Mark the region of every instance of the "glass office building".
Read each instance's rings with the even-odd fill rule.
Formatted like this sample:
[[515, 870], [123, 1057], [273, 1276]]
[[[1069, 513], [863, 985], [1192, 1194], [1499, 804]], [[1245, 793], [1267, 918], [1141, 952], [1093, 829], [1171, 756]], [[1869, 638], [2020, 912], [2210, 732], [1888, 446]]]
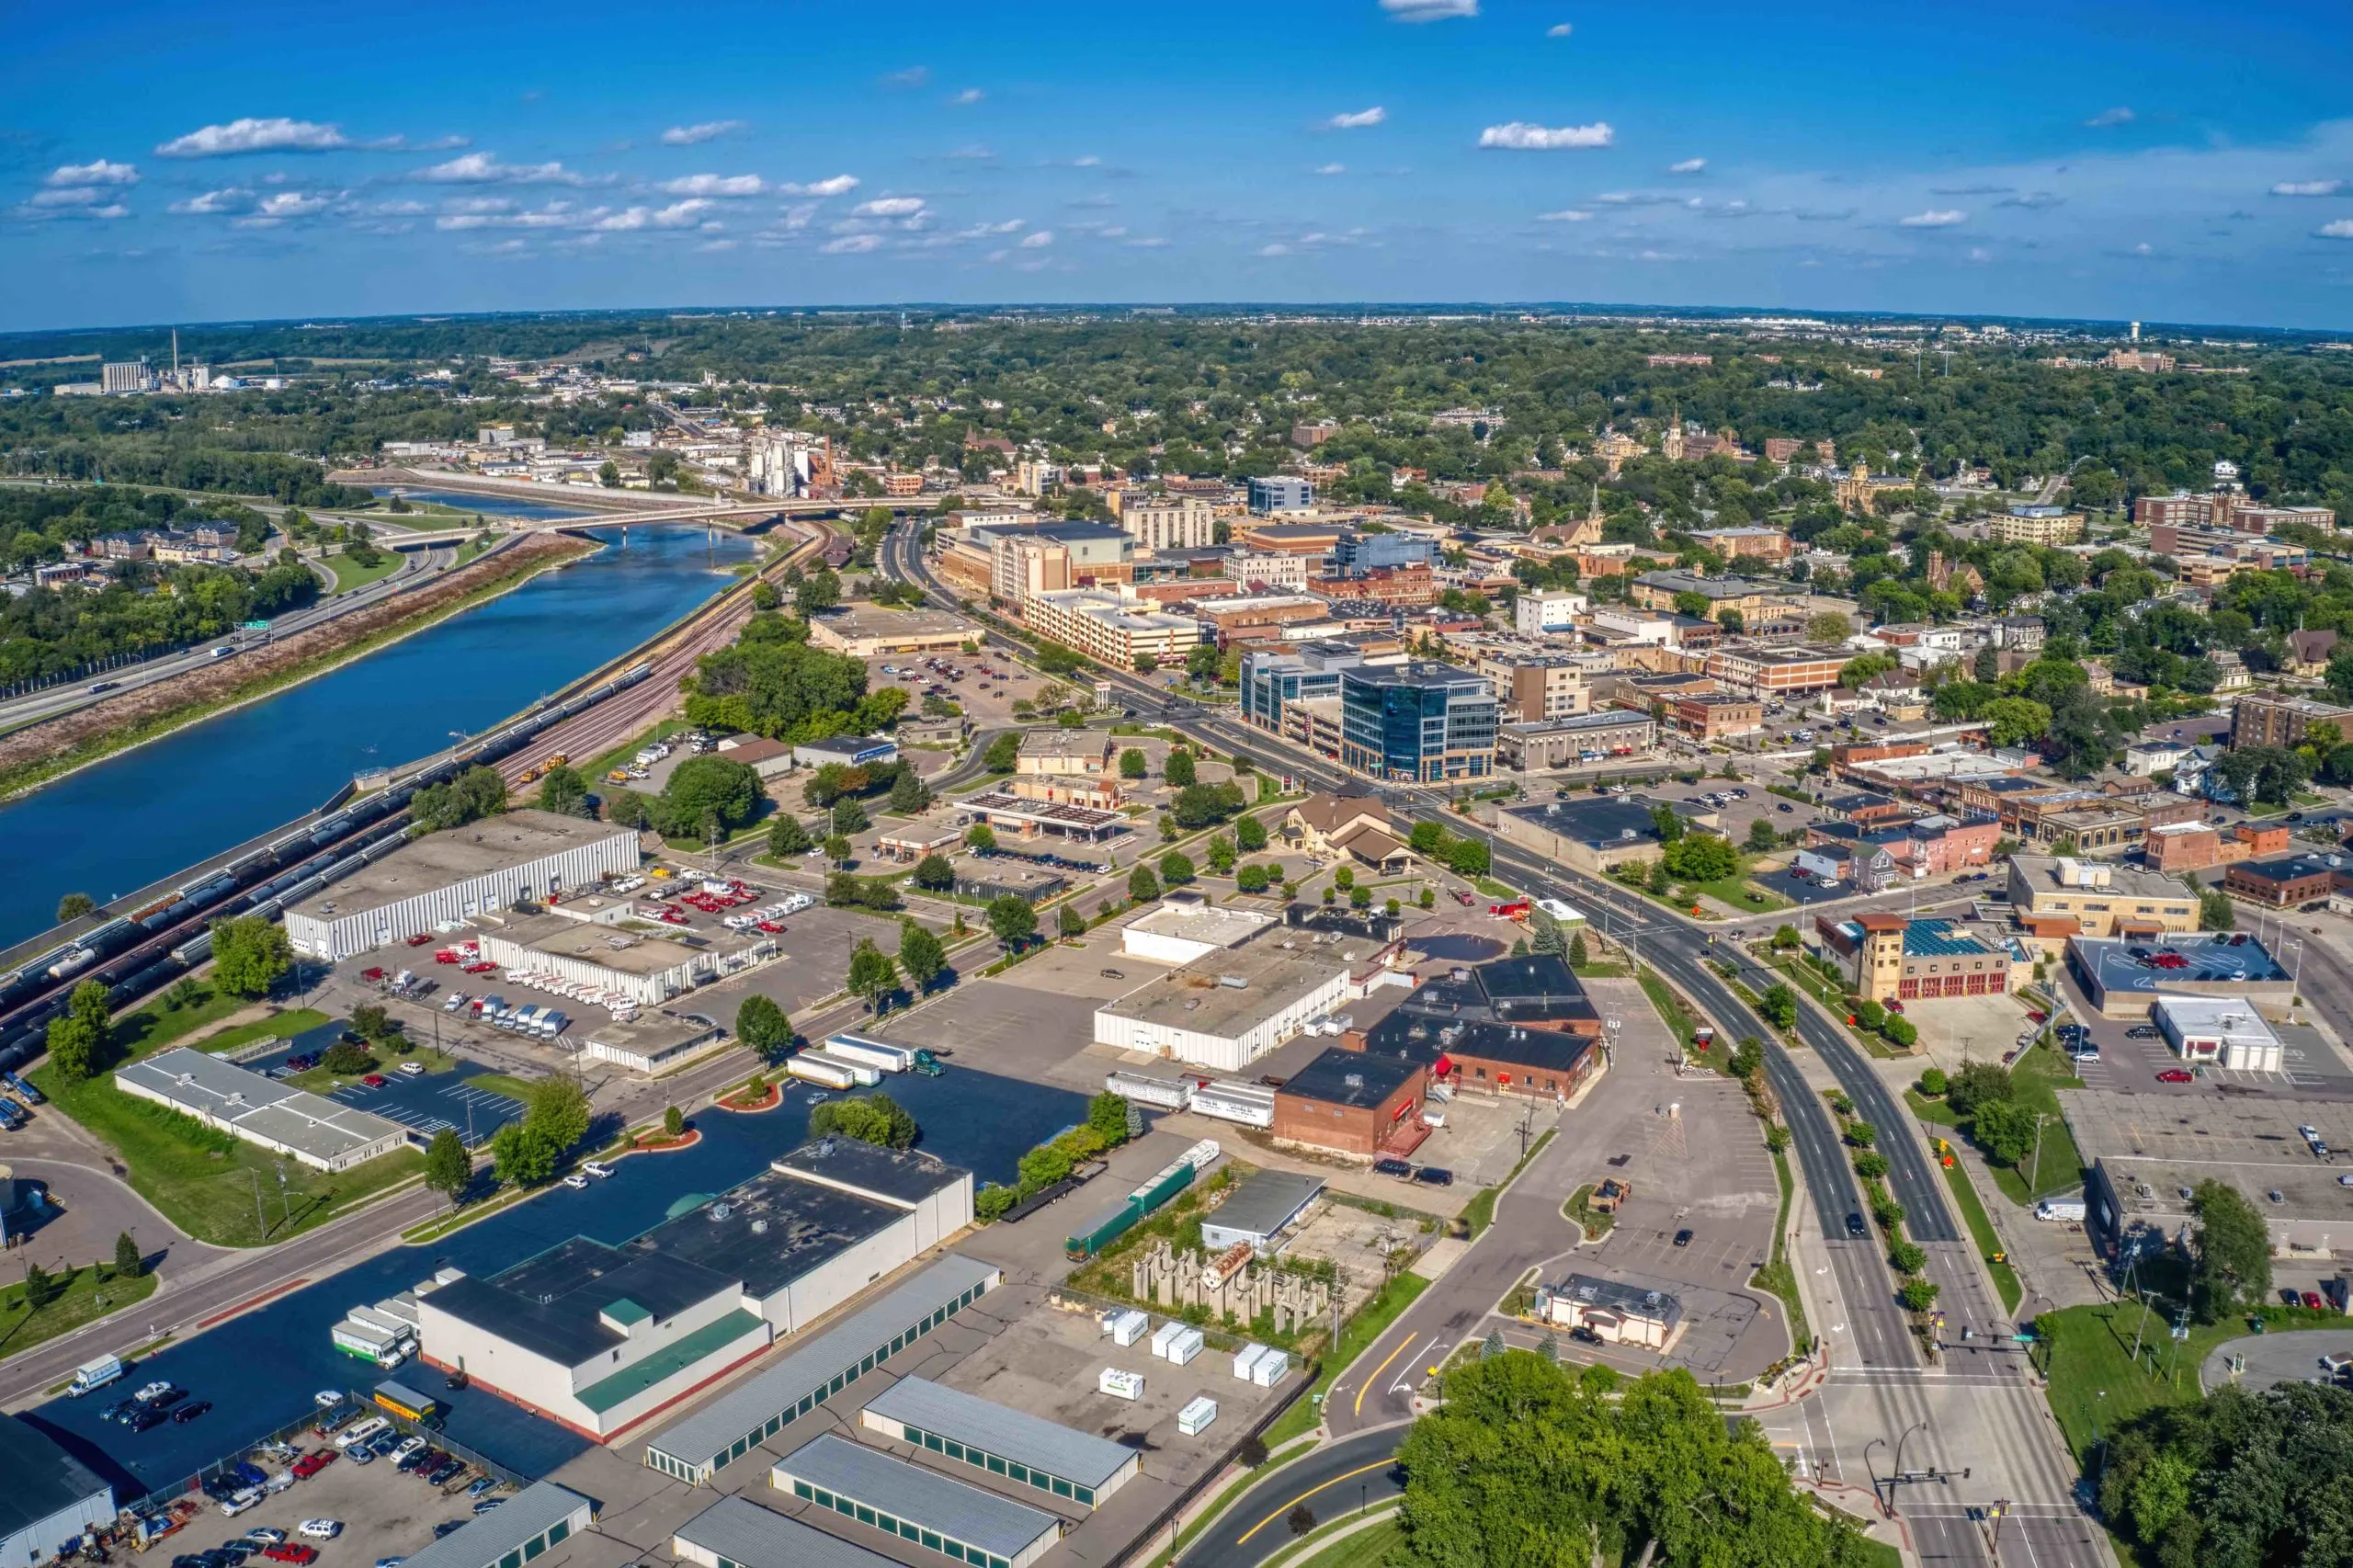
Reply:
[[1493, 773], [1499, 706], [1492, 685], [1485, 678], [1438, 663], [1416, 663], [1395, 666], [1354, 667], [1341, 671], [1343, 766], [1377, 778], [1426, 783], [1483, 778]]

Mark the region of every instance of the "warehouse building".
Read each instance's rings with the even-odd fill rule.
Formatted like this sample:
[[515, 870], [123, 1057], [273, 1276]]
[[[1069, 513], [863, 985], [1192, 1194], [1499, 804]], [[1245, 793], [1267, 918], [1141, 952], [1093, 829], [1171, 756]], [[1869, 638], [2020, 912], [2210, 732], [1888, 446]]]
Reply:
[[771, 1470], [771, 1483], [779, 1490], [975, 1568], [1027, 1568], [1058, 1542], [1062, 1523], [1053, 1516], [828, 1434], [789, 1455]]
[[1306, 942], [1268, 934], [1165, 974], [1102, 1006], [1095, 1014], [1095, 1042], [1120, 1050], [1163, 1055], [1217, 1072], [1234, 1073], [1268, 1053], [1336, 1003], [1359, 997], [1382, 949], [1369, 941]]
[[2066, 968], [2093, 1006], [2107, 1018], [2149, 1018], [2160, 992], [2191, 997], [2234, 999], [2257, 1009], [2267, 1005], [2284, 1017], [2295, 991], [2294, 982], [2259, 940], [2246, 933], [2177, 936], [2143, 942], [2075, 937], [2066, 943]]
[[1213, 905], [1194, 895], [1171, 897], [1121, 928], [1123, 956], [1180, 966], [1240, 945], [1277, 923], [1274, 916], [1261, 912]]
[[747, 939], [732, 932], [711, 931], [686, 938], [666, 932], [628, 931], [616, 925], [551, 912], [478, 931], [475, 937], [483, 959], [515, 974], [551, 976], [631, 997], [642, 1007], [653, 1007], [703, 984], [733, 974], [775, 956], [779, 949], [772, 937]]
[[777, 1363], [652, 1438], [645, 1450], [645, 1464], [688, 1483], [708, 1483], [717, 1470], [745, 1455], [900, 1351], [930, 1333], [1003, 1281], [997, 1267], [951, 1253], [833, 1326], [806, 1339]]
[[827, 1534], [806, 1524], [758, 1506], [741, 1496], [727, 1496], [678, 1528], [670, 1540], [673, 1556], [703, 1568], [900, 1568], [896, 1561]]
[[1272, 1170], [1260, 1170], [1241, 1182], [1201, 1222], [1202, 1246], [1212, 1256], [1244, 1244], [1261, 1255], [1273, 1250], [1282, 1233], [1300, 1220], [1325, 1188], [1322, 1178]]
[[528, 809], [512, 811], [460, 828], [425, 835], [288, 908], [284, 926], [296, 952], [332, 963], [523, 902], [576, 891], [635, 870], [640, 863], [638, 834], [605, 823]]
[[324, 1171], [342, 1171], [408, 1146], [411, 1130], [401, 1123], [334, 1101], [196, 1050], [179, 1046], [123, 1065], [115, 1074], [116, 1086], [128, 1095], [164, 1105], [237, 1137]]
[[2091, 1175], [2086, 1187], [2088, 1233], [2109, 1258], [2126, 1243], [2148, 1252], [2187, 1243], [2198, 1228], [2192, 1204], [2198, 1187], [2210, 1179], [2235, 1188], [2262, 1217], [2273, 1256], [2302, 1268], [2353, 1256], [2353, 1233], [2346, 1224], [2346, 1188], [2337, 1182], [2343, 1168], [2315, 1157], [2302, 1128], [2332, 1149], [2353, 1147], [2353, 1101], [2288, 1097], [2292, 1088], [2248, 1096], [2205, 1094], [2165, 1096], [2164, 1115], [2152, 1114], [2148, 1095], [2112, 1089], [2057, 1090], [2060, 1108]]
[[12, 1415], [0, 1414], [0, 1473], [7, 1482], [0, 1490], [0, 1562], [10, 1568], [32, 1568], [53, 1560], [57, 1548], [88, 1530], [110, 1526], [118, 1516], [111, 1487], [45, 1434]]
[[810, 643], [819, 648], [862, 660], [886, 654], [952, 652], [978, 635], [973, 626], [955, 615], [934, 609], [903, 610], [861, 604], [811, 617], [808, 621]]
[[488, 1278], [459, 1278], [419, 1301], [423, 1359], [447, 1370], [464, 1370], [474, 1383], [599, 1442], [687, 1397], [819, 1317], [971, 1220], [971, 1174], [923, 1156], [835, 1140], [793, 1152], [763, 1174], [617, 1246], [579, 1235]]
[[590, 1529], [596, 1519], [596, 1505], [589, 1499], [547, 1481], [540, 1481], [486, 1512], [476, 1515], [457, 1530], [414, 1551], [404, 1562], [420, 1568], [521, 1568], [568, 1539]]
[[1365, 1159], [1407, 1153], [1419, 1144], [1426, 1131], [1417, 1114], [1427, 1092], [1428, 1067], [1420, 1062], [1336, 1047], [1324, 1051], [1276, 1091], [1271, 1131], [1276, 1140]]
[[[1504, 808], [1498, 812], [1495, 824], [1506, 839], [1573, 869], [1600, 874], [1629, 859], [1647, 859], [1662, 853], [1665, 846], [1653, 813], [1655, 802], [1642, 795], [1550, 801]], [[1690, 823], [1688, 812], [1677, 812]]]
[[1141, 1451], [922, 1378], [904, 1378], [864, 1406], [859, 1421], [867, 1429], [1081, 1506], [1095, 1507], [1141, 1472]]

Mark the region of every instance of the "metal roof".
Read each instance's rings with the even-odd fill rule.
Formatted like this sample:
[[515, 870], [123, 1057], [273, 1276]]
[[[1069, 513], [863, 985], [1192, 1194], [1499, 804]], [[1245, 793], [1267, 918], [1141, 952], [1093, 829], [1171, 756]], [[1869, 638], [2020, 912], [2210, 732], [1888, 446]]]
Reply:
[[260, 1136], [324, 1159], [337, 1159], [358, 1148], [409, 1132], [401, 1123], [345, 1105], [190, 1048], [176, 1047], [146, 1059], [123, 1064], [116, 1070], [117, 1080], [161, 1096], [176, 1108]]
[[1216, 1209], [1202, 1217], [1204, 1224], [1220, 1232], [1270, 1237], [1290, 1221], [1325, 1187], [1322, 1178], [1271, 1170], [1260, 1170], [1247, 1178]]
[[[51, 1437], [14, 1415], [0, 1413], [0, 1473], [8, 1476], [8, 1485], [0, 1488], [0, 1540], [61, 1514], [93, 1496], [113, 1497], [109, 1485]], [[41, 1549], [56, 1543], [51, 1541], [34, 1543]]]
[[898, 1568], [895, 1561], [736, 1496], [727, 1496], [676, 1528], [673, 1540], [706, 1551], [745, 1568]]
[[1042, 1540], [1058, 1536], [1061, 1523], [1055, 1517], [827, 1433], [786, 1457], [772, 1469], [772, 1478], [787, 1489], [794, 1479], [883, 1511], [916, 1526], [1011, 1561]]
[[486, 1513], [475, 1516], [461, 1528], [413, 1552], [404, 1562], [421, 1568], [490, 1568], [508, 1552], [518, 1550], [559, 1523], [594, 1510], [589, 1499], [550, 1482], [540, 1481]]
[[997, 1267], [952, 1253], [828, 1329], [810, 1337], [775, 1364], [653, 1437], [648, 1445], [685, 1464], [702, 1465], [779, 1413], [791, 1410], [803, 1396], [824, 1386], [835, 1375], [973, 1286], [991, 1283], [1001, 1277]]
[[1138, 1457], [1132, 1449], [922, 1378], [908, 1376], [866, 1404], [866, 1409], [891, 1420], [911, 1425], [1090, 1488], [1102, 1488]]

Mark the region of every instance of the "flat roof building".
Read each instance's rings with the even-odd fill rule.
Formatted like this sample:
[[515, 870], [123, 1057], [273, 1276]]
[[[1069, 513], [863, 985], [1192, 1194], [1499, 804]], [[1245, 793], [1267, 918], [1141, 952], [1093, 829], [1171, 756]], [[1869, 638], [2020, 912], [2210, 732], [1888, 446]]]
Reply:
[[1335, 1004], [1364, 994], [1351, 971], [1375, 959], [1382, 945], [1366, 939], [1283, 946], [1283, 939], [1268, 934], [1165, 974], [1099, 1007], [1095, 1014], [1094, 1041], [1115, 1049], [1161, 1054], [1217, 1072], [1235, 1073], [1270, 1051]]
[[1267, 1169], [1254, 1173], [1233, 1190], [1216, 1209], [1201, 1218], [1202, 1246], [1212, 1256], [1244, 1243], [1261, 1254], [1270, 1251], [1282, 1233], [1298, 1221], [1324, 1189], [1324, 1181], [1315, 1176]]
[[416, 1550], [404, 1560], [426, 1568], [520, 1568], [553, 1547], [591, 1528], [596, 1519], [596, 1506], [591, 1500], [551, 1482], [540, 1480], [485, 1513], [476, 1514], [460, 1528]]
[[779, 1490], [977, 1568], [1028, 1568], [1060, 1540], [1061, 1523], [1055, 1517], [829, 1434], [817, 1437], [774, 1465], [770, 1481]]
[[2283, 1069], [2284, 1043], [2252, 1006], [2235, 998], [2159, 994], [2153, 1008], [2153, 1018], [2168, 1044], [2184, 1062], [2211, 1063], [2231, 1071], [2278, 1073]]
[[1169, 899], [1126, 925], [1121, 931], [1123, 955], [1179, 966], [1241, 944], [1278, 923], [1275, 916], [1262, 912], [1215, 905], [1192, 899]]
[[662, 928], [631, 931], [619, 926], [552, 912], [480, 929], [474, 937], [483, 959], [516, 975], [547, 975], [631, 996], [640, 1006], [650, 1007], [774, 957], [779, 948], [773, 937], [745, 937], [730, 932], [699, 935], [690, 941]]
[[957, 805], [968, 821], [985, 823], [995, 829], [1006, 829], [1029, 837], [1040, 835], [1080, 839], [1093, 845], [1128, 832], [1127, 819], [1117, 811], [1058, 801], [1035, 800], [995, 789], [963, 798]]
[[1391, 1153], [1408, 1153], [1419, 1142], [1423, 1129], [1417, 1113], [1427, 1091], [1428, 1066], [1410, 1059], [1333, 1047], [1321, 1053], [1276, 1091], [1271, 1133], [1277, 1140], [1370, 1160]]
[[287, 1155], [319, 1170], [341, 1171], [406, 1147], [411, 1131], [401, 1123], [342, 1104], [193, 1049], [179, 1046], [117, 1068], [116, 1086], [127, 1094], [166, 1106], [241, 1139]]
[[793, 1347], [780, 1360], [650, 1439], [643, 1459], [648, 1466], [691, 1483], [708, 1483], [718, 1469], [742, 1457], [897, 1353], [925, 1336], [1001, 1282], [1002, 1272], [995, 1267], [951, 1252], [895, 1288]]
[[2122, 866], [2072, 858], [2018, 856], [2010, 860], [2007, 883], [2013, 911], [2023, 920], [2075, 921], [2075, 930], [2091, 937], [2195, 931], [2199, 922], [2199, 896], [2171, 877]]
[[1625, 710], [1602, 710], [1536, 722], [1501, 724], [1497, 732], [1496, 755], [1498, 765], [1524, 771], [1540, 771], [1605, 758], [1649, 752], [1656, 745], [1657, 723], [1646, 714]]
[[118, 1516], [111, 1487], [50, 1437], [12, 1415], [0, 1414], [0, 1473], [8, 1483], [0, 1488], [0, 1562], [14, 1568], [32, 1568], [53, 1560], [58, 1547], [89, 1530], [112, 1526]]
[[1558, 1284], [1538, 1289], [1536, 1310], [1540, 1317], [1557, 1327], [1590, 1329], [1607, 1343], [1635, 1346], [1664, 1355], [1679, 1337], [1685, 1324], [1681, 1303], [1675, 1296], [1653, 1288], [1574, 1273]]
[[2066, 943], [2066, 969], [2096, 1009], [2107, 1017], [2140, 1019], [2151, 1017], [2158, 994], [2234, 998], [2250, 1006], [2268, 1004], [2283, 1014], [2295, 991], [2293, 980], [2259, 940], [2245, 933], [2184, 934], [2138, 940], [2075, 937]]
[[298, 953], [331, 963], [522, 901], [592, 887], [601, 880], [634, 872], [641, 861], [637, 832], [588, 819], [527, 809], [505, 812], [459, 828], [426, 835], [311, 895], [285, 911], [289, 940]]
[[901, 1568], [895, 1560], [830, 1535], [809, 1525], [761, 1506], [740, 1495], [725, 1496], [674, 1531], [669, 1547], [674, 1556], [702, 1568]]
[[868, 1403], [859, 1415], [864, 1428], [1083, 1506], [1096, 1506], [1141, 1472], [1139, 1450], [923, 1378], [905, 1377]]
[[1664, 846], [1653, 812], [1659, 802], [1636, 795], [1557, 801], [1506, 807], [1498, 812], [1496, 825], [1506, 838], [1574, 869], [1599, 873], [1631, 858], [1645, 858], [1662, 852]]
[[2197, 1226], [2190, 1204], [2198, 1185], [2211, 1178], [2235, 1188], [2263, 1218], [2274, 1256], [2303, 1267], [2353, 1256], [2353, 1234], [2345, 1224], [2346, 1189], [2336, 1182], [2342, 1167], [2316, 1159], [2299, 1130], [2309, 1126], [2332, 1149], [2353, 1147], [2353, 1101], [2287, 1098], [2279, 1089], [2250, 1095], [2187, 1094], [2162, 1097], [2163, 1114], [2151, 1114], [2151, 1096], [2117, 1089], [2060, 1089], [2059, 1106], [2091, 1175], [2087, 1189], [2089, 1233], [2111, 1258], [2123, 1240], [2146, 1248], [2186, 1244]]
[[810, 618], [810, 642], [816, 647], [858, 658], [953, 650], [978, 635], [976, 629], [958, 616], [937, 609], [894, 609], [868, 605], [855, 605]]

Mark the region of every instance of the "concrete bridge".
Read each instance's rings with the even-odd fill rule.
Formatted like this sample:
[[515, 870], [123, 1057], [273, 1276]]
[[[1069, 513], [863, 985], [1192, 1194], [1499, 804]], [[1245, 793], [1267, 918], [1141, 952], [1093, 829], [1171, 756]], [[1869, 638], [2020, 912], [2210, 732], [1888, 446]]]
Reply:
[[[672, 501], [639, 492], [614, 491], [412, 468], [339, 471], [328, 476], [332, 482], [359, 485], [402, 485], [444, 492], [527, 500], [548, 506], [578, 507], [579, 515], [559, 518], [501, 518], [508, 531], [580, 531], [623, 528], [634, 523], [705, 523], [747, 532], [780, 519], [837, 516], [881, 506], [900, 517], [935, 510], [937, 498], [917, 497], [818, 499], [734, 497]], [[412, 528], [397, 537], [378, 540], [387, 547], [443, 542], [472, 536], [473, 527]]]

